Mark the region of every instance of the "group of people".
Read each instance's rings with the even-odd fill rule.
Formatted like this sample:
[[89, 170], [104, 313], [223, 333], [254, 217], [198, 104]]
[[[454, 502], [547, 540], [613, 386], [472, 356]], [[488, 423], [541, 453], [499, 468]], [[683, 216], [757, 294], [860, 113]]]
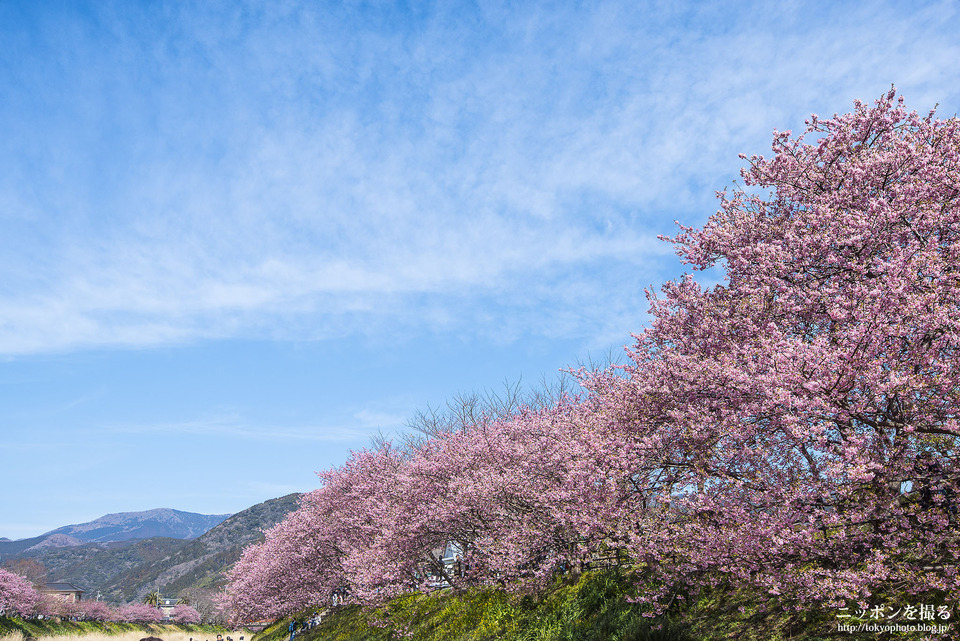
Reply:
[[291, 621], [288, 627], [290, 634], [289, 641], [293, 641], [298, 631], [305, 631], [313, 628], [320, 624], [322, 620], [322, 616], [319, 612], [310, 618], [305, 620], [301, 623], [295, 619]]

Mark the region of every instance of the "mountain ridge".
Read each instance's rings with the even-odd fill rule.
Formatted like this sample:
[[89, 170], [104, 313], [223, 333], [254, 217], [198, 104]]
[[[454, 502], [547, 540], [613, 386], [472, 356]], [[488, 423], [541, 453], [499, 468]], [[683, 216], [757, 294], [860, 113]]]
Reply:
[[64, 526], [46, 533], [42, 536], [66, 535], [82, 542], [106, 543], [163, 536], [171, 538], [184, 539], [196, 538], [230, 517], [232, 514], [208, 515], [182, 511], [169, 508], [155, 508], [147, 511], [111, 513], [88, 522]]

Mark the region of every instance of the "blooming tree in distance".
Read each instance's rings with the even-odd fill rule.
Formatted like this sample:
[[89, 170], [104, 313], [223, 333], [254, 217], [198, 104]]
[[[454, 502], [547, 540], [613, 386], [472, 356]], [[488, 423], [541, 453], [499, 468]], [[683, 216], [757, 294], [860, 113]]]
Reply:
[[75, 611], [79, 617], [84, 620], [99, 621], [110, 621], [117, 620], [117, 614], [114, 608], [107, 604], [101, 601], [89, 600], [83, 600], [75, 604]]
[[143, 603], [132, 603], [117, 608], [117, 614], [118, 620], [122, 621], [138, 623], [158, 623], [162, 621], [164, 616], [159, 608]]
[[[0, 568], [0, 616], [27, 618], [39, 616], [50, 617], [60, 617], [91, 621], [114, 621], [138, 623], [159, 623], [164, 619], [163, 614], [157, 607], [141, 603], [133, 603], [116, 608], [106, 603], [98, 601], [70, 601], [54, 595], [38, 592], [30, 581], [19, 575]], [[185, 604], [178, 604], [173, 611], [172, 620], [177, 623], [186, 624], [199, 624], [202, 618], [195, 608]]]
[[201, 617], [198, 611], [189, 605], [185, 604], [178, 604], [173, 608], [172, 619], [175, 623], [182, 624], [199, 624], [201, 621]]

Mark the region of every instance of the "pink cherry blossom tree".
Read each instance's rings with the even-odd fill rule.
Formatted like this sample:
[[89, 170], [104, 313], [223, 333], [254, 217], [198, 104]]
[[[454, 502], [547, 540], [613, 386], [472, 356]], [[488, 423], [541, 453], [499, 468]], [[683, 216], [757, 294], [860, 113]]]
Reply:
[[720, 195], [721, 207], [702, 230], [686, 228], [673, 240], [680, 255], [698, 270], [718, 265], [726, 269], [726, 283], [705, 291], [689, 277], [664, 285], [662, 298], [651, 294], [653, 325], [638, 338], [628, 384], [612, 380], [606, 392], [633, 409], [623, 426], [647, 444], [641, 493], [672, 509], [648, 513], [629, 534], [633, 553], [678, 585], [727, 579], [760, 587], [782, 601], [839, 603], [842, 599], [863, 599], [886, 586], [911, 591], [954, 590], [958, 587], [956, 517], [957, 464], [960, 322], [960, 123], [908, 112], [892, 91], [871, 107], [857, 103], [854, 112], [827, 120], [812, 117], [803, 136], [775, 132], [772, 158], [752, 157], [743, 175], [746, 187]]
[[390, 449], [384, 448], [379, 451], [354, 454], [341, 469], [328, 471], [323, 475], [325, 486], [303, 497], [299, 508], [266, 533], [264, 541], [249, 547], [228, 575], [230, 582], [221, 604], [236, 620], [245, 621], [289, 615], [311, 605], [328, 603], [335, 592], [345, 587], [347, 582], [341, 566], [343, 557], [362, 546], [362, 520], [372, 508], [376, 495], [371, 493], [375, 488], [360, 484], [369, 476], [380, 480], [378, 487], [389, 486], [389, 474], [394, 465]]
[[[575, 566], [592, 548], [610, 536], [612, 525], [611, 513], [620, 493], [619, 475], [613, 472], [619, 455], [613, 448], [609, 426], [575, 399], [564, 399], [552, 408], [520, 411], [511, 417], [482, 422], [471, 429], [437, 437], [420, 449], [404, 466], [398, 479], [405, 498], [380, 543], [386, 545], [384, 557], [426, 563], [425, 570], [442, 578], [444, 585], [494, 584], [510, 588], [529, 587], [550, 578], [559, 568]], [[455, 543], [460, 562], [452, 573], [432, 554], [449, 542]]]
[[[652, 325], [637, 338], [628, 367], [579, 372], [583, 395], [561, 394], [530, 408], [512, 399], [489, 410], [471, 401], [447, 418], [424, 417], [422, 435], [398, 447], [386, 441], [352, 455], [342, 467], [321, 473], [322, 486], [244, 555], [231, 573], [225, 600], [240, 619], [282, 616], [347, 593], [353, 600], [376, 602], [408, 590], [481, 585], [526, 589], [611, 548], [625, 548], [651, 590], [642, 597], [661, 609], [683, 592], [718, 583], [751, 588], [788, 606], [838, 605], [885, 591], [957, 591], [958, 404], [960, 393], [960, 123], [908, 112], [892, 91], [871, 107], [858, 103], [852, 113], [824, 120], [811, 116], [804, 134], [775, 133], [772, 158], [750, 157], [742, 188], [719, 194], [720, 209], [701, 230], [683, 227], [673, 242], [682, 258], [696, 269], [723, 268], [724, 284], [704, 290], [689, 275], [650, 294]], [[441, 558], [442, 551], [456, 551], [456, 563]]]
[[118, 620], [127, 622], [140, 623], [160, 623], [164, 618], [163, 614], [159, 608], [143, 603], [132, 603], [117, 608], [117, 614]]
[[264, 542], [247, 550], [232, 572], [226, 600], [239, 619], [279, 616], [328, 601], [337, 591], [346, 589], [352, 599], [374, 603], [409, 590], [489, 584], [519, 589], [547, 580], [557, 569], [574, 567], [614, 532], [615, 514], [625, 492], [622, 445], [620, 426], [589, 405], [567, 398], [548, 409], [524, 410], [491, 421], [478, 414], [475, 425], [442, 431], [402, 451], [387, 443], [353, 454], [343, 467], [320, 474], [325, 486], [303, 498], [301, 508], [268, 533]]
[[96, 621], [112, 621], [117, 619], [117, 612], [109, 605], [101, 601], [96, 601], [84, 600], [77, 603], [74, 609], [78, 616], [85, 620]]
[[201, 617], [198, 611], [189, 605], [185, 604], [178, 604], [173, 608], [172, 619], [175, 623], [182, 624], [199, 624], [201, 621]]
[[30, 581], [19, 575], [0, 568], [0, 616], [24, 617], [30, 614], [40, 600], [40, 595], [34, 588]]

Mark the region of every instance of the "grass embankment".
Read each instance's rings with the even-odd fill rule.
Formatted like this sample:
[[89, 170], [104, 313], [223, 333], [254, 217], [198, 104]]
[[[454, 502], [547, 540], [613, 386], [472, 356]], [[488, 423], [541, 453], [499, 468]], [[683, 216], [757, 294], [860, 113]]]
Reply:
[[[626, 600], [632, 589], [628, 580], [614, 572], [592, 572], [583, 575], [575, 584], [560, 582], [539, 596], [510, 594], [494, 589], [474, 590], [457, 594], [449, 592], [427, 595], [414, 594], [398, 598], [379, 608], [344, 607], [329, 615], [314, 629], [298, 633], [297, 641], [384, 641], [407, 638], [419, 641], [684, 641], [697, 638], [684, 633], [669, 617], [653, 618], [644, 617], [640, 606]], [[287, 641], [289, 619], [277, 623], [256, 635], [254, 641]]]
[[137, 641], [148, 636], [160, 637], [165, 641], [187, 641], [192, 638], [197, 641], [206, 641], [215, 639], [217, 634], [230, 634], [236, 640], [240, 634], [250, 637], [248, 633], [234, 633], [224, 628], [215, 626], [160, 624], [141, 624], [110, 622], [79, 622], [52, 619], [42, 620], [24, 620], [0, 617], [0, 641], [23, 641], [29, 638], [40, 640], [66, 636], [81, 638], [85, 641]]
[[[403, 638], [418, 641], [699, 641], [703, 640], [782, 641], [790, 640], [823, 641], [852, 635], [838, 630], [837, 611], [813, 608], [808, 611], [787, 610], [771, 596], [719, 587], [677, 600], [663, 617], [643, 617], [644, 607], [628, 600], [638, 590], [630, 578], [615, 571], [589, 572], [574, 580], [567, 577], [539, 595], [517, 595], [491, 589], [428, 595], [414, 594], [400, 597], [378, 608], [345, 607], [328, 614], [317, 628], [299, 632], [296, 641], [391, 641]], [[289, 618], [257, 633], [252, 641], [287, 641]], [[939, 636], [913, 632], [895, 632], [875, 638], [936, 639], [952, 638], [949, 633]], [[296, 618], [302, 621], [314, 614], [306, 611]], [[943, 603], [944, 594], [929, 601]]]

